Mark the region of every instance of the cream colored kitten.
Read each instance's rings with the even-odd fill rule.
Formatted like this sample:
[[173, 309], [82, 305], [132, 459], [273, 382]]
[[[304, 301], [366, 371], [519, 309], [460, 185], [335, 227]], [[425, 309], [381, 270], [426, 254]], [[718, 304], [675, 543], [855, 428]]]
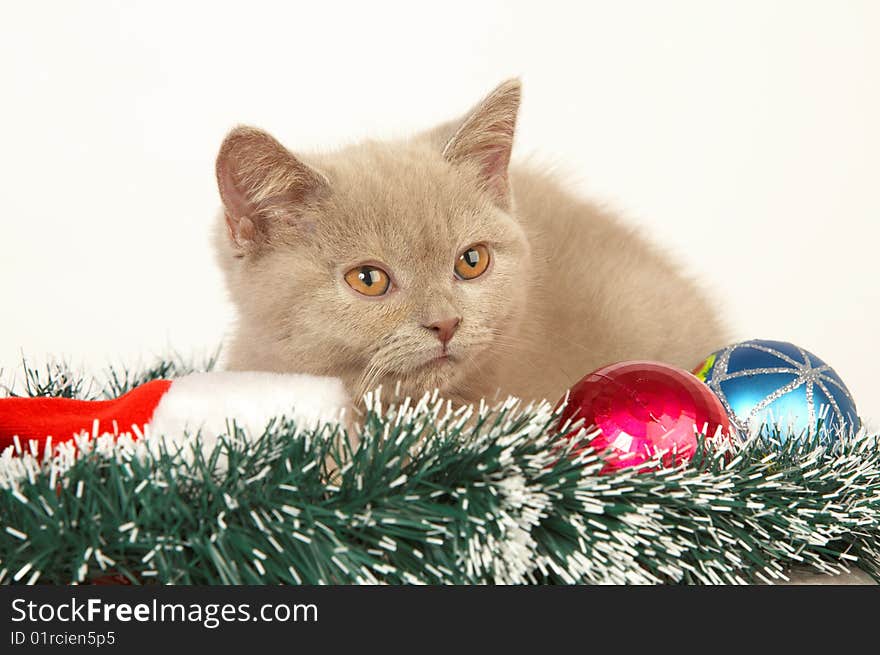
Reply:
[[455, 401], [472, 401], [500, 394], [555, 401], [577, 380], [600, 365], [627, 359], [654, 359], [690, 368], [725, 341], [715, 309], [673, 263], [616, 218], [568, 191], [552, 176], [509, 164], [520, 97], [519, 81], [505, 81], [465, 117], [405, 141], [360, 143], [329, 155], [293, 155], [269, 135], [253, 128], [237, 128], [228, 135], [217, 158], [217, 176], [224, 207], [216, 246], [240, 320], [227, 352], [229, 368], [303, 372], [341, 377], [354, 398], [382, 383], [387, 389], [401, 381], [403, 394], [419, 395], [436, 387]]

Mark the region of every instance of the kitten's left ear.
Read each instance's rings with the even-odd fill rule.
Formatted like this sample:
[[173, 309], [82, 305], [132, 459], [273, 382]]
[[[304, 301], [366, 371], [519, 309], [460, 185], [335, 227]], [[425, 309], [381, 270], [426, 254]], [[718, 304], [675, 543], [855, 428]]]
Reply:
[[521, 83], [517, 78], [502, 83], [470, 113], [446, 144], [443, 151], [444, 158], [451, 163], [467, 163], [476, 166], [483, 187], [501, 208], [509, 209], [511, 205], [508, 170], [521, 94]]
[[270, 135], [259, 129], [241, 126], [232, 130], [224, 140], [216, 160], [216, 173], [218, 186], [223, 203], [230, 237], [234, 246], [243, 251], [251, 251], [260, 246], [268, 244], [287, 226], [296, 224], [302, 210], [327, 190], [329, 183], [324, 176], [301, 161]]

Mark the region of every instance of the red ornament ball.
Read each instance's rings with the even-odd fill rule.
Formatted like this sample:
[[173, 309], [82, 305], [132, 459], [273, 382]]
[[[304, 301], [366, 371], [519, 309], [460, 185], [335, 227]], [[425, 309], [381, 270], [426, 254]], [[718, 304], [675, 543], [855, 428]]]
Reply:
[[561, 427], [569, 420], [584, 419], [584, 427], [594, 426], [601, 432], [590, 441], [590, 446], [603, 453], [607, 461], [605, 472], [637, 465], [661, 453], [664, 465], [669, 466], [691, 459], [698, 442], [698, 434], [729, 437], [729, 420], [721, 403], [707, 385], [685, 370], [661, 363], [649, 361], [627, 361], [603, 367], [582, 378], [571, 390], [560, 421]]

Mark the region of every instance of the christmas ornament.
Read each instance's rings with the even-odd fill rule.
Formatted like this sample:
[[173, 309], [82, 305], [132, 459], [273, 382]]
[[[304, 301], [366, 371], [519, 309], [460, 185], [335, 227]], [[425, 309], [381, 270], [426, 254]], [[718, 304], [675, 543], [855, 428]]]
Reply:
[[663, 463], [668, 466], [689, 459], [697, 446], [699, 433], [709, 437], [727, 436], [729, 428], [728, 418], [718, 398], [699, 380], [687, 371], [662, 363], [646, 361], [626, 361], [601, 368], [581, 379], [571, 390], [560, 423], [583, 418], [585, 427], [594, 426], [600, 431], [589, 444], [607, 455], [606, 471], [637, 465], [663, 452]]
[[211, 372], [187, 375], [173, 380], [152, 380], [115, 399], [102, 401], [89, 401], [64, 398], [0, 398], [0, 453], [12, 445], [19, 452], [23, 447], [36, 454], [83, 433], [94, 436], [127, 433], [138, 439], [145, 434], [166, 436], [165, 444], [182, 443], [184, 438], [198, 436], [204, 445], [212, 445], [223, 435], [229, 434], [232, 421], [248, 435], [258, 437], [272, 419], [283, 416], [305, 428], [340, 421], [340, 412], [348, 403], [341, 381], [335, 378], [321, 378], [307, 375], [260, 372]]
[[855, 404], [844, 382], [830, 366], [809, 351], [787, 342], [756, 339], [730, 345], [712, 354], [694, 370], [695, 375], [706, 383], [722, 402], [740, 438], [744, 438], [763, 425], [778, 426], [780, 437], [783, 441], [790, 435], [814, 434], [821, 418], [820, 437], [835, 440], [841, 432], [849, 433], [859, 429], [860, 423]]

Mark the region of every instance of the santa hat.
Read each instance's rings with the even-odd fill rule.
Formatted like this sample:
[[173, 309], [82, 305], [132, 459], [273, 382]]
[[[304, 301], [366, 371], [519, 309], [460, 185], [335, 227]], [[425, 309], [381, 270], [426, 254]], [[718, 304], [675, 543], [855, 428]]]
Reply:
[[129, 434], [136, 439], [161, 437], [166, 444], [179, 444], [197, 434], [204, 447], [214, 444], [223, 435], [229, 434], [232, 421], [249, 436], [258, 438], [272, 419], [282, 416], [292, 420], [302, 429], [340, 422], [349, 401], [340, 380], [300, 374], [282, 374], [263, 372], [210, 372], [190, 375], [173, 380], [155, 380], [139, 386], [114, 400], [90, 401], [61, 398], [0, 398], [0, 453], [11, 447], [20, 453], [23, 448], [36, 452], [45, 452], [48, 443], [53, 447], [84, 433], [94, 436]]

